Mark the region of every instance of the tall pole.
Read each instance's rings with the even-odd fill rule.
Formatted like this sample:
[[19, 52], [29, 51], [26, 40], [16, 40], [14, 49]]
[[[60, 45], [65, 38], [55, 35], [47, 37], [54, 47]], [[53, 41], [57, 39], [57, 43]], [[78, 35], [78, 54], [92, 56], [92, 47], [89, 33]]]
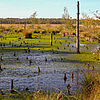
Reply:
[[79, 1], [77, 1], [77, 14], [76, 27], [76, 52], [79, 53], [80, 53], [79, 48]]
[[51, 33], [51, 46], [54, 44], [52, 43], [53, 41], [53, 33]]

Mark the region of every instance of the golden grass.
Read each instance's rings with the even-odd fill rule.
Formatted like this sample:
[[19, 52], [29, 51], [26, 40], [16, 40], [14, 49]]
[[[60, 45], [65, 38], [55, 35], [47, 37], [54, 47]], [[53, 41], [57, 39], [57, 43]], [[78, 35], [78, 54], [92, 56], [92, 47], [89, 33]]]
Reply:
[[100, 76], [99, 78], [100, 74], [97, 72], [91, 71], [93, 72], [88, 71], [84, 76], [84, 78], [82, 84], [82, 90], [80, 91], [82, 91], [80, 95], [79, 96], [80, 100], [100, 100]]

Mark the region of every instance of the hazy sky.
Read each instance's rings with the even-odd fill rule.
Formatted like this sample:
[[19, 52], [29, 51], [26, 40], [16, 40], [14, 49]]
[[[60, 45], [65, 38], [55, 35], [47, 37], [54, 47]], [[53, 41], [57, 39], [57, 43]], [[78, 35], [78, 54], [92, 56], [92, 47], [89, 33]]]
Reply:
[[[60, 17], [61, 18], [64, 11], [64, 7], [67, 7], [68, 10], [71, 17], [72, 16], [74, 19], [76, 16], [76, 10], [77, 0], [0, 0], [0, 17], [5, 17], [3, 18], [10, 17], [14, 17], [18, 18], [18, 17], [22, 18], [26, 17], [30, 17], [34, 11], [37, 11], [37, 17], [47, 18], [48, 17], [52, 18], [56, 18]], [[80, 0], [80, 14], [83, 13], [87, 13], [90, 11], [88, 10], [94, 11], [99, 10], [100, 13], [100, 0]]]

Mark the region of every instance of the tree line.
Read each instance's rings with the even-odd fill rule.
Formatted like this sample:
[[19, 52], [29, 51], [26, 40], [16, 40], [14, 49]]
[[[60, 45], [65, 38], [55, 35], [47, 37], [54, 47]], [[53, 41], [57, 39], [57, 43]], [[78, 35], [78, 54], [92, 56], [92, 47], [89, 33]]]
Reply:
[[[34, 19], [34, 24], [65, 24], [66, 23], [64, 19], [63, 18], [21, 18], [23, 19], [19, 18], [0, 18], [0, 24], [32, 24], [33, 22], [33, 20], [31, 19]], [[75, 23], [75, 19], [71, 19], [73, 23], [74, 25]]]

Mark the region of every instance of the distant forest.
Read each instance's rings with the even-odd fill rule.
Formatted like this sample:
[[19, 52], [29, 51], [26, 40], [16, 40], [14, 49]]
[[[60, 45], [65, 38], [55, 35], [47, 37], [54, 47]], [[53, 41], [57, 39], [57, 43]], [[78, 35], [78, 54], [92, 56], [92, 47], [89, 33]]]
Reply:
[[[24, 19], [17, 18], [0, 18], [0, 24], [30, 24], [34, 23], [35, 24], [65, 24], [66, 23], [65, 19], [61, 18], [33, 18], [35, 19], [29, 18], [25, 18], [27, 19], [23, 18]], [[74, 25], [75, 23], [75, 19], [71, 19], [73, 23]]]

